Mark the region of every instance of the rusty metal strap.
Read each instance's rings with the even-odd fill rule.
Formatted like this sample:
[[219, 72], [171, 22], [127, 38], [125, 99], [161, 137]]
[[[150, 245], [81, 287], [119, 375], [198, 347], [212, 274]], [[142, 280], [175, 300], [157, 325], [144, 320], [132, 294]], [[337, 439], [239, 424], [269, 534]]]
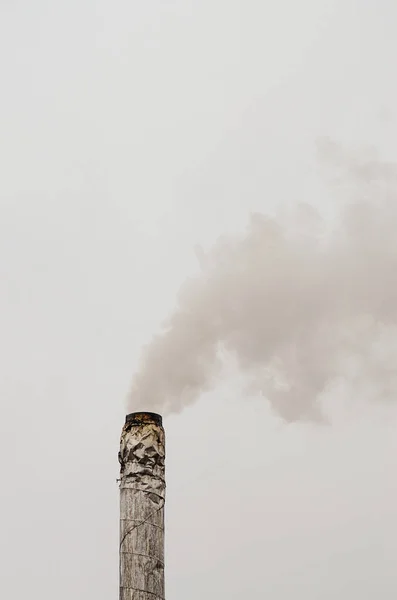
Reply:
[[[161, 530], [162, 531], [164, 531], [164, 527], [161, 527], [160, 525], [152, 523], [148, 521], [145, 521], [146, 524]], [[142, 524], [142, 522], [137, 520], [138, 519], [120, 518], [120, 521], [124, 521], [137, 522], [139, 527], [139, 524]], [[150, 516], [152, 516], [151, 514]]]
[[123, 487], [120, 489], [126, 489], [138, 492], [144, 493], [149, 495], [153, 495], [158, 497], [162, 500], [164, 500], [165, 496], [165, 493], [162, 495], [158, 493], [151, 490], [147, 490], [139, 488], [126, 486], [127, 487]]
[[153, 592], [148, 591], [137, 588], [126, 587], [122, 587], [119, 589], [124, 590], [129, 590], [139, 592], [144, 594], [148, 594], [157, 598], [160, 600], [165, 600], [165, 598]]
[[145, 557], [149, 559], [154, 560], [161, 564], [163, 566], [164, 566], [164, 562], [157, 557], [139, 553], [135, 552], [129, 552], [121, 550], [120, 549], [120, 554], [127, 554], [132, 556], [136, 556]]

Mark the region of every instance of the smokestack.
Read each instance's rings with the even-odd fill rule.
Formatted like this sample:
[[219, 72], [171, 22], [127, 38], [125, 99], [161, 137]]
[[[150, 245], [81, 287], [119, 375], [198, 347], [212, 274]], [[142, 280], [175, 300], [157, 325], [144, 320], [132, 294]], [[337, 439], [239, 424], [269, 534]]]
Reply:
[[164, 515], [165, 493], [165, 437], [161, 415], [147, 412], [137, 412], [128, 414], [121, 434], [119, 460], [121, 466], [120, 477], [120, 600], [164, 600]]

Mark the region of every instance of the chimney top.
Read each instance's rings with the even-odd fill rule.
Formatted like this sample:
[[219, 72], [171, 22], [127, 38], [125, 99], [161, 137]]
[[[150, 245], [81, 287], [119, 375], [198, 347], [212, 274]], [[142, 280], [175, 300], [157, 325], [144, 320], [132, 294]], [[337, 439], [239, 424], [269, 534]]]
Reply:
[[161, 415], [155, 413], [143, 411], [135, 412], [126, 415], [126, 423], [130, 423], [134, 425], [141, 425], [147, 423], [153, 423], [153, 422], [157, 425], [161, 427], [162, 425], [162, 419]]

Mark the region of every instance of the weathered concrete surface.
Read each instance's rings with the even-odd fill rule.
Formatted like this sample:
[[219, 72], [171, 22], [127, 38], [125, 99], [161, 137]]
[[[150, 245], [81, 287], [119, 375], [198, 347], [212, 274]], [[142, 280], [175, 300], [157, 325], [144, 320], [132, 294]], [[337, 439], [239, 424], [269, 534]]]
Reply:
[[164, 600], [164, 515], [165, 493], [165, 436], [160, 419], [149, 413], [135, 413], [132, 420], [126, 422], [121, 434], [119, 460], [121, 465], [120, 478], [120, 600]]

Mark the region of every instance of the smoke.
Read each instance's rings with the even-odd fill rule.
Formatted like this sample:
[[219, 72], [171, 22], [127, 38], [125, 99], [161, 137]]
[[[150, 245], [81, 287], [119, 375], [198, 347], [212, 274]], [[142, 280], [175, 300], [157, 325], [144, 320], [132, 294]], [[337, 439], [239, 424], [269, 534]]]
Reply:
[[392, 398], [397, 388], [396, 336], [397, 314], [397, 197], [396, 193], [397, 165], [380, 163], [371, 152], [360, 156], [348, 153], [326, 139], [319, 142], [319, 155], [322, 161], [331, 162], [335, 171], [334, 190], [351, 196], [339, 211], [336, 220], [330, 229], [313, 207], [301, 205], [291, 226], [260, 214], [252, 215], [245, 235], [221, 238], [208, 253], [198, 252], [201, 275], [185, 283], [180, 292], [176, 309], [167, 321], [164, 331], [155, 336], [144, 350], [140, 369], [134, 378], [129, 408], [141, 407], [167, 413], [180, 410], [214, 385], [222, 365], [221, 353], [226, 352], [233, 356], [253, 391], [260, 391], [278, 414], [288, 421], [300, 419], [322, 420], [321, 396], [337, 382], [344, 381], [363, 394], [380, 399]]

